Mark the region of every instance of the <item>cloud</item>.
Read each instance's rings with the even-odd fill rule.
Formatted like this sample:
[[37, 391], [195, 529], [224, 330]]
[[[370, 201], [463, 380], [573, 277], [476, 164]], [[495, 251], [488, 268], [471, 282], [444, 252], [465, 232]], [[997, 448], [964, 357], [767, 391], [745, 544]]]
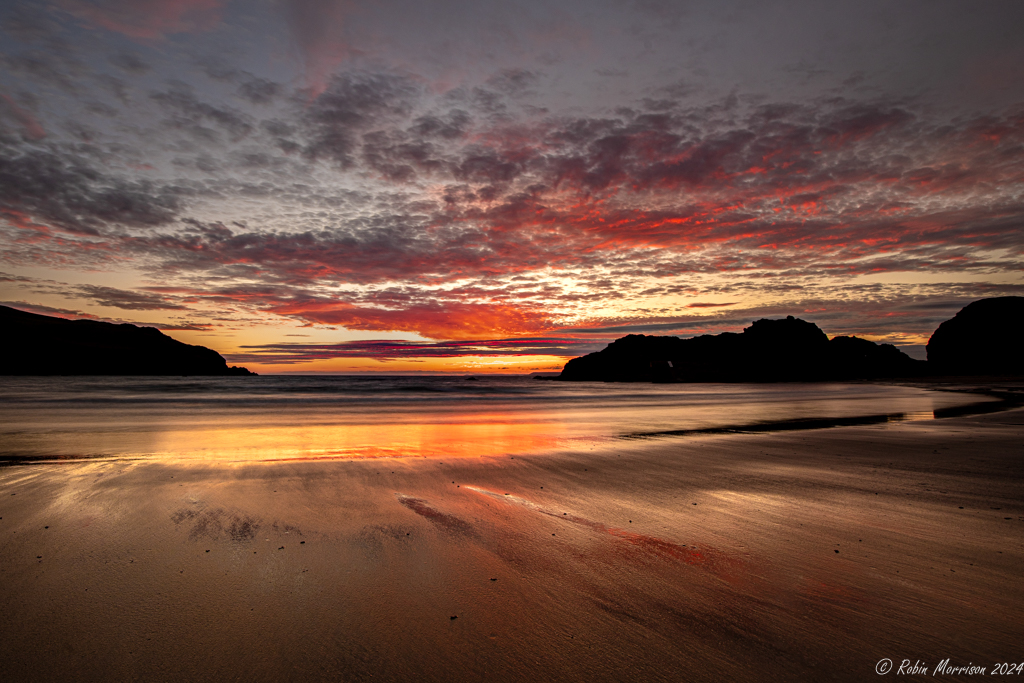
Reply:
[[76, 288], [77, 294], [91, 299], [100, 305], [114, 307], [126, 310], [186, 310], [184, 306], [167, 301], [164, 297], [152, 294], [125, 290], [110, 287], [91, 285], [83, 285]]
[[509, 68], [501, 70], [487, 80], [487, 84], [493, 88], [511, 97], [520, 97], [530, 92], [540, 79], [540, 75], [536, 72], [520, 68]]
[[[832, 283], [883, 273], [1012, 273], [1019, 269], [1024, 242], [1019, 226], [1024, 199], [1016, 189], [1024, 179], [1024, 114], [1017, 110], [947, 120], [900, 102], [812, 101], [693, 105], [667, 91], [656, 111], [642, 106], [597, 115], [493, 112], [508, 96], [537, 86], [535, 72], [501, 71], [485, 89], [495, 105], [480, 106], [474, 89], [437, 94], [411, 74], [365, 67], [331, 75], [318, 95], [287, 93], [284, 86], [237, 69], [221, 74], [231, 105], [210, 99], [206, 92], [173, 82], [135, 104], [158, 115], [134, 145], [0, 134], [0, 205], [7, 263], [94, 266], [119, 260], [146, 264], [146, 272], [204, 302], [358, 330], [415, 332], [431, 339], [475, 339], [550, 334], [572, 321], [582, 329], [683, 330], [698, 310], [730, 306], [730, 320], [759, 296], [843, 302], [820, 295]], [[134, 310], [180, 305], [171, 292], [135, 300], [128, 294], [93, 292], [95, 299]], [[160, 168], [151, 174], [136, 171], [151, 158]], [[730, 285], [714, 292], [706, 284], [715, 278]]]
[[24, 229], [42, 232], [54, 228], [75, 234], [97, 236], [104, 227], [146, 227], [164, 224], [174, 218], [182, 206], [180, 190], [159, 187], [154, 183], [141, 180], [130, 180], [100, 171], [85, 158], [56, 145], [44, 147], [25, 147], [0, 140], [0, 215]]
[[150, 94], [151, 99], [159, 104], [169, 115], [166, 125], [176, 129], [183, 130], [204, 141], [216, 140], [215, 135], [203, 124], [212, 124], [229, 135], [230, 141], [237, 142], [248, 136], [254, 129], [253, 121], [246, 114], [228, 107], [212, 105], [197, 98], [190, 87], [182, 83], [174, 83], [168, 90]]
[[481, 338], [496, 334], [512, 335], [535, 332], [551, 326], [543, 313], [530, 307], [505, 304], [467, 303], [446, 301], [417, 303], [400, 308], [377, 308], [327, 300], [323, 301], [300, 300], [296, 302], [282, 302], [271, 305], [267, 310], [280, 315], [317, 323], [342, 326], [354, 330], [393, 331], [411, 331], [431, 339], [458, 339], [463, 340]]
[[81, 319], [120, 324], [127, 323], [142, 327], [152, 327], [165, 331], [209, 331], [214, 328], [212, 324], [183, 322], [177, 323], [155, 323], [134, 321], [127, 321], [122, 319], [99, 316], [76, 309], [69, 309], [29, 303], [22, 301], [0, 301], [0, 305], [7, 306], [27, 312], [73, 320]]
[[352, 54], [352, 49], [343, 36], [346, 16], [353, 4], [344, 0], [284, 0], [283, 7], [292, 36], [303, 58], [306, 81], [314, 96], [321, 94], [327, 87], [334, 69]]
[[303, 112], [302, 116], [309, 139], [304, 152], [311, 158], [332, 160], [344, 168], [353, 167], [360, 134], [375, 128], [381, 128], [410, 113], [421, 86], [408, 77], [398, 74], [366, 72], [350, 72], [332, 77], [326, 87]]
[[143, 75], [151, 71], [151, 66], [141, 59], [136, 53], [130, 52], [120, 52], [109, 57], [108, 61], [112, 64], [128, 74], [135, 75]]
[[69, 319], [98, 319], [96, 315], [88, 314], [76, 309], [69, 309], [49, 306], [21, 301], [0, 301], [0, 305], [6, 306], [31, 313]]
[[9, 115], [18, 123], [22, 130], [22, 134], [25, 139], [32, 141], [36, 141], [40, 140], [46, 136], [46, 132], [42, 126], [30, 112], [21, 107], [8, 95], [4, 93], [0, 93], [0, 111], [4, 111]]
[[558, 337], [552, 338], [517, 338], [490, 340], [427, 342], [414, 342], [387, 340], [352, 341], [333, 344], [284, 343], [240, 346], [247, 351], [231, 355], [232, 362], [242, 363], [293, 364], [338, 358], [371, 358], [379, 360], [388, 360], [402, 358], [449, 358], [467, 356], [497, 357], [533, 355], [554, 356], [566, 358], [598, 350], [604, 344], [595, 344], [590, 341]]
[[220, 23], [223, 0], [57, 0], [62, 8], [96, 26], [120, 33], [135, 39], [154, 39], [177, 33], [188, 33], [211, 30]]
[[238, 91], [239, 96], [253, 104], [264, 105], [272, 102], [282, 94], [284, 90], [281, 85], [267, 79], [250, 76], [243, 81], [239, 86]]

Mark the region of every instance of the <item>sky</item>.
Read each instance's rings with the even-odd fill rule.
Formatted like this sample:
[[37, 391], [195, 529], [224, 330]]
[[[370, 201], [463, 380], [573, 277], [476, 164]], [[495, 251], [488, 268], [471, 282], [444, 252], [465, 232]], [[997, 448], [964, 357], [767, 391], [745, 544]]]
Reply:
[[151, 325], [184, 342], [205, 345], [258, 372], [514, 373], [558, 370], [564, 362], [630, 333], [688, 336], [739, 330], [760, 318], [793, 315], [818, 324], [829, 336], [854, 335], [898, 345], [916, 358], [938, 324], [975, 299], [1024, 293], [1024, 3], [866, 0], [835, 2], [604, 0], [527, 1], [297, 0], [8, 0], [0, 5], [0, 304], [44, 314]]

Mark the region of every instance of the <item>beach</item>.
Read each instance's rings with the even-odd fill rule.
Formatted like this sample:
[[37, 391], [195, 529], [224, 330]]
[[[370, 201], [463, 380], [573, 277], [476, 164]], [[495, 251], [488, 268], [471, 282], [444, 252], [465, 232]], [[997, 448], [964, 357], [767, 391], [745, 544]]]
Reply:
[[819, 429], [621, 439], [613, 444], [515, 456], [317, 459], [258, 462], [181, 459], [111, 459], [19, 464], [0, 469], [0, 655], [7, 680], [422, 680], [669, 681], [682, 680], [866, 680], [879, 662], [991, 666], [1024, 658], [1019, 646], [1024, 602], [1024, 409], [982, 415]]

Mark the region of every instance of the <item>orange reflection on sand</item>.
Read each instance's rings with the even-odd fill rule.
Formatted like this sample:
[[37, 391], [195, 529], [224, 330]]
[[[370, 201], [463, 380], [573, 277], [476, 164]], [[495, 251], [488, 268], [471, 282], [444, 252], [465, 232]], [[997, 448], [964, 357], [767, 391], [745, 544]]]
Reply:
[[510, 504], [519, 506], [550, 517], [620, 539], [648, 554], [679, 561], [689, 565], [700, 566], [729, 582], [736, 582], [742, 573], [742, 562], [737, 558], [731, 558], [705, 544], [697, 545], [686, 545], [612, 526], [574, 514], [547, 509], [527, 499], [508, 493], [503, 494], [467, 484], [466, 489]]
[[174, 457], [228, 460], [260, 460], [264, 461], [366, 458], [481, 457], [539, 451], [556, 447], [569, 437], [567, 426], [556, 422], [508, 422], [502, 414], [484, 415], [478, 413], [472, 416], [472, 422], [446, 423], [402, 423], [250, 426], [246, 425], [208, 426], [190, 430], [175, 428], [158, 432], [152, 446], [156, 454]]

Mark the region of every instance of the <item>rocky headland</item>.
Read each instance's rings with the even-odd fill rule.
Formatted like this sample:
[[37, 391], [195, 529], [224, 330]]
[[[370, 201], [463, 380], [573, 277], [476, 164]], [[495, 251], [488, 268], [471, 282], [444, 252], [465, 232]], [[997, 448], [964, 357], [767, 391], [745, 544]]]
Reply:
[[0, 375], [110, 375], [247, 376], [256, 374], [243, 367], [229, 367], [220, 353], [202, 346], [185, 344], [170, 337], [155, 328], [87, 320], [70, 320], [31, 313], [0, 305]]

